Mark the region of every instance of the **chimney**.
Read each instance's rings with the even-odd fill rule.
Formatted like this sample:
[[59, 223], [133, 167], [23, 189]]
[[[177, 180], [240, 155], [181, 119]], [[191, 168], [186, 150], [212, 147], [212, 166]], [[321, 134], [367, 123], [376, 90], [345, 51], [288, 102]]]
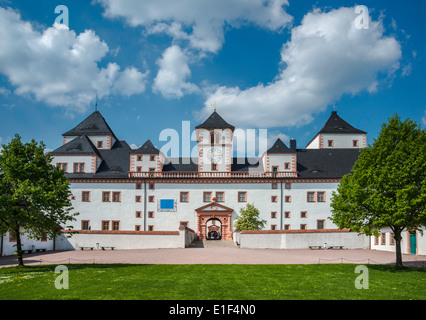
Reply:
[[291, 139], [290, 142], [290, 149], [296, 151], [296, 146], [297, 148], [296, 141], [295, 139]]

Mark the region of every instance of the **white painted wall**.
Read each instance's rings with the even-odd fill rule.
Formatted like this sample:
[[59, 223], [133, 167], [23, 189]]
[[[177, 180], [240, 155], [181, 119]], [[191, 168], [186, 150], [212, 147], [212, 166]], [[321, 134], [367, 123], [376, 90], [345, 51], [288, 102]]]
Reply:
[[[30, 238], [25, 234], [21, 234], [21, 239], [22, 249], [25, 250], [34, 249], [32, 250], [40, 249], [53, 250], [53, 240], [42, 241], [38, 241]], [[7, 232], [1, 239], [3, 247], [2, 255], [5, 256], [13, 255], [16, 250], [16, 241], [9, 241], [9, 232]]]
[[53, 157], [51, 164], [55, 166], [59, 163], [67, 163], [67, 169], [66, 173], [73, 173], [74, 167], [74, 163], [84, 163], [84, 171], [85, 173], [89, 173], [93, 172], [92, 167], [94, 157], [95, 157], [96, 165], [96, 170], [95, 168], [96, 171], [101, 162], [97, 157], [90, 155], [86, 156], [80, 155], [82, 156], [75, 155], [77, 156], [72, 156], [68, 155], [60, 156], [58, 155]]
[[[328, 148], [362, 148], [367, 147], [366, 144], [365, 134], [321, 134], [322, 144], [323, 148], [327, 149]], [[334, 146], [332, 147], [328, 147], [328, 140], [333, 140], [334, 144]], [[358, 140], [358, 147], [354, 147], [353, 144], [353, 140]]]
[[311, 246], [323, 246], [325, 242], [329, 246], [344, 246], [344, 249], [369, 249], [369, 238], [365, 236], [360, 236], [356, 233], [344, 232], [330, 232], [328, 233], [252, 233], [248, 234], [244, 233], [240, 233], [240, 248], [256, 248], [260, 249], [264, 248], [283, 249], [307, 249]]
[[[224, 200], [221, 204], [235, 210], [232, 216], [233, 223], [240, 209], [245, 207], [247, 203], [252, 203], [260, 210], [261, 218], [267, 221], [265, 229], [270, 230], [272, 225], [276, 225], [279, 230], [281, 226], [281, 195], [280, 184], [277, 185], [278, 189], [272, 189], [272, 183], [234, 183], [230, 184], [222, 183], [211, 184], [179, 183], [157, 183], [154, 184], [154, 190], [150, 190], [147, 185], [146, 197], [147, 201], [146, 212], [153, 212], [153, 218], [144, 218], [144, 186], [141, 190], [136, 189], [136, 183], [72, 183], [71, 190], [76, 199], [71, 202], [76, 211], [80, 213], [74, 225], [74, 229], [81, 229], [81, 220], [90, 220], [91, 230], [101, 230], [101, 224], [102, 220], [113, 221], [120, 221], [120, 230], [134, 231], [136, 225], [140, 225], [143, 231], [143, 226], [153, 225], [155, 231], [173, 231], [178, 229], [181, 221], [188, 221], [188, 227], [196, 231], [196, 214], [195, 210], [207, 204], [203, 197], [204, 192], [212, 192], [212, 197], [216, 197], [216, 192], [224, 192]], [[286, 189], [283, 183], [283, 225], [289, 224], [291, 230], [300, 230], [300, 224], [306, 224], [307, 229], [317, 229], [317, 219], [326, 220], [324, 229], [332, 229], [338, 228], [327, 219], [330, 215], [330, 206], [331, 192], [336, 189], [338, 183], [291, 183], [291, 189]], [[158, 210], [158, 204], [161, 199], [171, 199], [176, 200], [177, 212], [163, 212]], [[307, 191], [317, 192], [321, 191], [325, 192], [325, 202], [307, 203]], [[102, 195], [103, 191], [110, 192], [112, 200], [112, 192], [121, 192], [121, 202], [102, 202]], [[189, 192], [189, 203], [180, 202], [180, 191]], [[247, 202], [238, 202], [238, 191], [247, 192]], [[90, 191], [90, 202], [82, 202], [82, 191]], [[290, 218], [284, 218], [284, 211], [290, 211]], [[307, 211], [307, 218], [301, 218], [301, 211]], [[141, 196], [141, 203], [136, 203], [136, 196]], [[136, 211], [141, 211], [141, 218], [136, 218]], [[286, 195], [290, 197], [290, 202], [285, 202]], [[272, 202], [272, 196], [276, 196], [277, 202]], [[276, 218], [272, 218], [271, 212], [276, 212]], [[153, 202], [148, 202], [150, 196], [153, 196]]]

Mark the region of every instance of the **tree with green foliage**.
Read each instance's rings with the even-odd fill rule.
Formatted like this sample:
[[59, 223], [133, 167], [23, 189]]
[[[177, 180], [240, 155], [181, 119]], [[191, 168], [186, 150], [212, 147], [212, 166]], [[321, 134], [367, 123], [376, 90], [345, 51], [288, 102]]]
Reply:
[[258, 209], [253, 205], [255, 204], [247, 204], [245, 208], [241, 208], [240, 210], [240, 214], [236, 219], [234, 226], [237, 229], [241, 231], [246, 230], [258, 230], [263, 229], [266, 222], [265, 220], [261, 220], [260, 217], [260, 213]]
[[71, 230], [71, 226], [62, 226], [73, 219], [77, 213], [72, 213], [70, 185], [68, 180], [64, 175], [64, 171], [50, 164], [53, 156], [45, 152], [45, 146], [42, 141], [39, 145], [34, 139], [29, 143], [23, 143], [19, 135], [16, 135], [8, 145], [2, 145], [3, 149], [0, 153], [0, 234], [4, 235], [7, 231], [12, 233], [16, 239], [18, 265], [23, 266], [21, 235], [27, 234], [29, 238], [40, 240], [47, 237], [51, 239], [60, 234], [63, 227]]
[[351, 172], [343, 177], [331, 199], [332, 215], [330, 219], [341, 228], [347, 228], [360, 234], [379, 236], [381, 228], [388, 227], [392, 230], [396, 249], [396, 266], [401, 269], [402, 265], [401, 244], [403, 230], [414, 232], [426, 224], [426, 131], [414, 122], [408, 119], [402, 122], [398, 115], [394, 114], [382, 127], [378, 137], [373, 144], [362, 150]]

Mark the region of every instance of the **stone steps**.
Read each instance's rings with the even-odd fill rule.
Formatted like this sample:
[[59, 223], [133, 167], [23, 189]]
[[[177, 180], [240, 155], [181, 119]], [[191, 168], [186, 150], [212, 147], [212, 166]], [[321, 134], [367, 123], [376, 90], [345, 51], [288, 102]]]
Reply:
[[233, 241], [234, 240], [197, 240], [199, 241], [195, 241], [188, 247], [191, 248], [209, 248], [228, 247], [236, 247], [236, 246]]

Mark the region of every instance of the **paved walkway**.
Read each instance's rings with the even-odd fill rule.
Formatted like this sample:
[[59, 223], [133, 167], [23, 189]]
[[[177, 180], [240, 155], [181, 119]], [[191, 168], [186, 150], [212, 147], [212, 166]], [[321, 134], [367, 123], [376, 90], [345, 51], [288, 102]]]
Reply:
[[[395, 264], [395, 253], [375, 250], [320, 250], [298, 249], [253, 249], [241, 248], [218, 242], [215, 246], [196, 243], [189, 248], [163, 249], [115, 250], [96, 250], [54, 251], [39, 253], [24, 254], [24, 261], [25, 265], [42, 264], [65, 264], [90, 263], [105, 264], [112, 263], [135, 264], [307, 264], [344, 263], [367, 264]], [[403, 254], [404, 265], [409, 266], [426, 267], [426, 256]], [[0, 267], [16, 265], [18, 261], [14, 255], [7, 257], [0, 257]]]

